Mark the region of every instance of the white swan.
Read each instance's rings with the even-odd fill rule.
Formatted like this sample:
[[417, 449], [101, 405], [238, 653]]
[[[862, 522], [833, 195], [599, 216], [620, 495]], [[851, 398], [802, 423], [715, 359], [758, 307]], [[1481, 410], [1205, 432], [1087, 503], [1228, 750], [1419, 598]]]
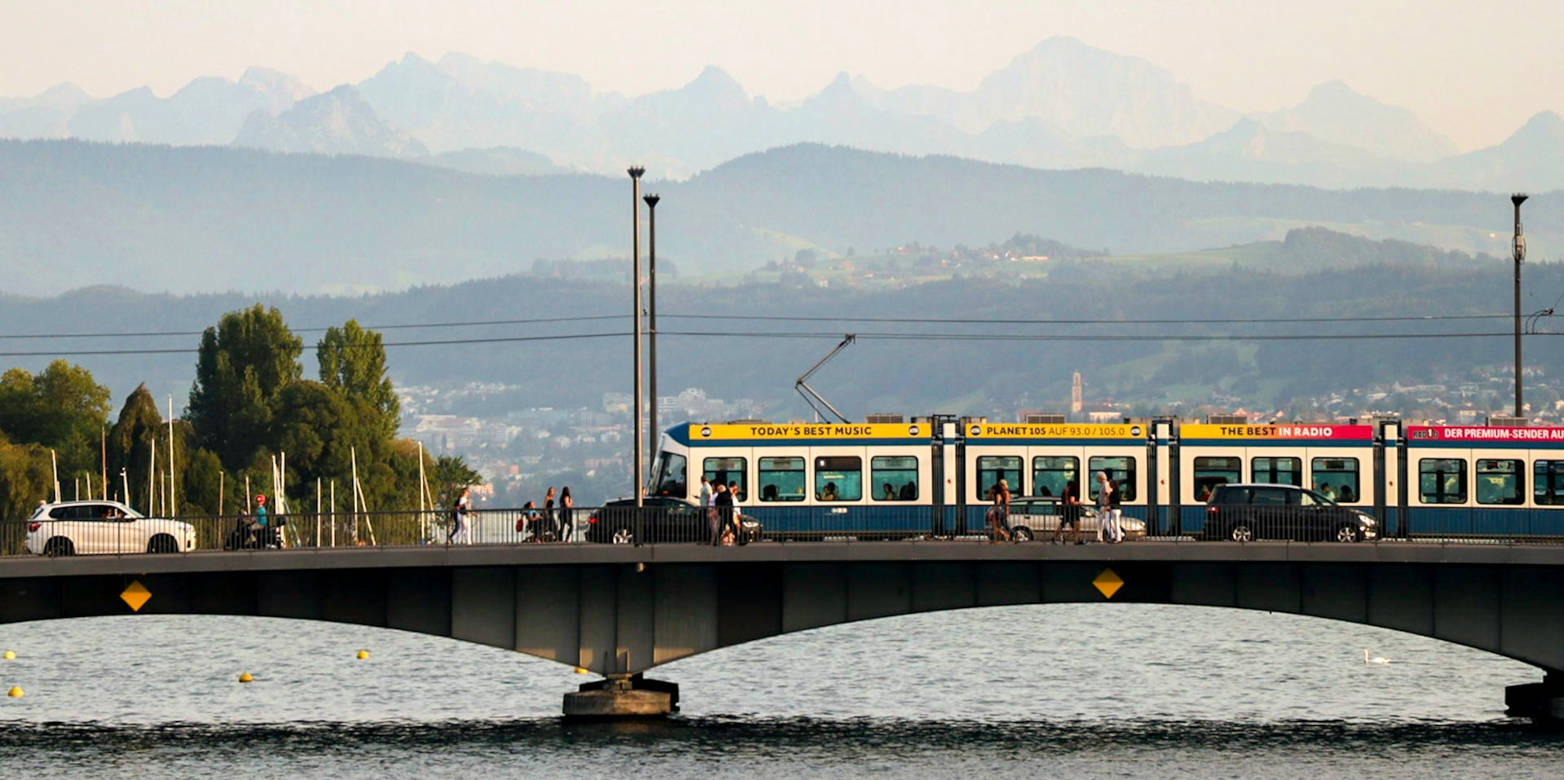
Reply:
[[1371, 658], [1368, 648], [1363, 650], [1364, 665], [1386, 665], [1392, 663], [1390, 659], [1376, 656]]

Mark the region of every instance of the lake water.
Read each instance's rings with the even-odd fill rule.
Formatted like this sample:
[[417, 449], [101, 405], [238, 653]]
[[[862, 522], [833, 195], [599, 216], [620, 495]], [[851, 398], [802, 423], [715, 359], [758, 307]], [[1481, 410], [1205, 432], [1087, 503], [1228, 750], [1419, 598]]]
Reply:
[[[718, 651], [660, 667], [651, 676], [680, 683], [683, 712], [663, 723], [566, 725], [558, 719], [562, 694], [586, 679], [561, 665], [451, 640], [362, 627], [257, 618], [130, 616], [0, 626], [0, 648], [17, 652], [16, 661], [0, 661], [0, 689], [21, 686], [25, 697], [0, 700], [0, 766], [7, 777], [234, 776], [709, 776], [713, 773], [780, 777], [862, 775], [896, 777], [1065, 775], [1070, 776], [1557, 776], [1564, 771], [1564, 739], [1502, 718], [1504, 685], [1540, 681], [1540, 672], [1525, 665], [1421, 637], [1303, 617], [1188, 607], [1096, 604], [1010, 607], [926, 614], [831, 627]], [[1365, 666], [1363, 648], [1393, 663]]]

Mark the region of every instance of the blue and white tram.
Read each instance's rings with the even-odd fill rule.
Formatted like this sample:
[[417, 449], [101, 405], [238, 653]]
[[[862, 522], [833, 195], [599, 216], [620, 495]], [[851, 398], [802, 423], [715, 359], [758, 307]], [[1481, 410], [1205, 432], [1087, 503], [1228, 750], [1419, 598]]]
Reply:
[[1403, 499], [1412, 532], [1420, 535], [1539, 536], [1564, 536], [1564, 428], [1455, 426], [1408, 426], [1405, 447], [1407, 495]]
[[1082, 504], [1093, 504], [1099, 490], [1095, 475], [1101, 471], [1120, 485], [1123, 516], [1145, 519], [1147, 515], [1147, 437], [1144, 423], [1107, 424], [1043, 424], [968, 422], [964, 423], [960, 468], [965, 477], [961, 498], [967, 528], [982, 528], [994, 486], [1004, 478], [1013, 496], [1063, 496], [1068, 485], [1074, 482]]
[[1391, 419], [1375, 424], [1190, 424], [1167, 418], [1119, 424], [991, 423], [982, 418], [941, 417], [898, 423], [745, 423], [677, 425], [666, 432], [650, 485], [655, 493], [698, 501], [698, 475], [735, 484], [741, 510], [761, 521], [767, 538], [959, 536], [983, 532], [992, 489], [1003, 478], [1014, 496], [1062, 496], [1069, 482], [1078, 484], [1084, 504], [1095, 500], [1095, 473], [1102, 471], [1120, 482], [1125, 516], [1146, 519], [1149, 534], [1200, 534], [1205, 516], [1205, 493], [1223, 482], [1279, 483], [1307, 487], [1377, 517], [1383, 538], [1415, 536], [1564, 536], [1564, 428], [1406, 426]]
[[1126, 516], [1146, 517], [1146, 438], [1142, 424], [1001, 424], [974, 418], [960, 420], [916, 418], [912, 422], [848, 424], [790, 423], [683, 424], [666, 430], [650, 483], [652, 493], [697, 502], [699, 476], [736, 485], [740, 511], [762, 522], [767, 538], [958, 536], [983, 532], [994, 486], [1003, 478], [1014, 496], [1040, 495], [1062, 497], [1069, 482], [1076, 483], [1083, 501], [1090, 504], [1097, 490], [1091, 476], [1100, 470], [1120, 483]]
[[1342, 504], [1372, 513], [1382, 489], [1375, 476], [1376, 450], [1372, 425], [1320, 423], [1316, 424], [1183, 424], [1177, 428], [1174, 479], [1181, 532], [1199, 534], [1203, 528], [1207, 497], [1217, 484], [1242, 482], [1284, 484], [1310, 488]]
[[938, 450], [930, 421], [891, 424], [747, 423], [678, 425], [666, 431], [651, 483], [653, 493], [698, 501], [699, 477], [736, 485], [736, 505], [763, 524], [767, 538], [890, 537], [932, 533]]

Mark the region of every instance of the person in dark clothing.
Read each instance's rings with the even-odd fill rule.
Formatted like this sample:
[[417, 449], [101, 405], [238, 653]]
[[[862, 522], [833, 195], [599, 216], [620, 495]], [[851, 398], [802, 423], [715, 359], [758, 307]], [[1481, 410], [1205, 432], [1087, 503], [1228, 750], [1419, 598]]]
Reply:
[[573, 500], [569, 486], [562, 486], [559, 499], [560, 510], [559, 514], [560, 520], [560, 541], [570, 541], [573, 530], [573, 520], [572, 516]]
[[714, 545], [725, 545], [731, 532], [734, 506], [734, 498], [732, 489], [727, 484], [719, 482], [716, 487], [718, 491], [714, 499], [714, 505], [718, 515], [718, 523], [716, 537], [713, 542]]
[[548, 530], [548, 534], [552, 539], [556, 541], [560, 539], [555, 514], [556, 495], [555, 490], [551, 485], [546, 491], [543, 514], [543, 520], [545, 525]]
[[1052, 541], [1055, 544], [1059, 543], [1066, 525], [1073, 527], [1074, 542], [1078, 545], [1082, 544], [1080, 524], [1080, 490], [1079, 485], [1076, 481], [1072, 480], [1067, 482], [1062, 499], [1061, 510], [1061, 518]]

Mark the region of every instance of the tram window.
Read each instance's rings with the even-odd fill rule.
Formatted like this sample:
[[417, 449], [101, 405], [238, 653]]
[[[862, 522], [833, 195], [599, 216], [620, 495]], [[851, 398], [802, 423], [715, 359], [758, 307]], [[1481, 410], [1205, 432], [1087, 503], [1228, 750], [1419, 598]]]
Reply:
[[1257, 483], [1280, 484], [1302, 487], [1301, 459], [1292, 457], [1256, 457], [1251, 459], [1251, 468], [1252, 480]]
[[1519, 505], [1524, 503], [1524, 462], [1517, 459], [1477, 459], [1475, 467], [1475, 490], [1477, 504]]
[[979, 456], [977, 460], [977, 479], [974, 488], [975, 499], [986, 501], [993, 501], [993, 490], [1003, 478], [1006, 482], [1011, 495], [1024, 495], [1022, 476], [1023, 458], [1019, 456]]
[[1241, 457], [1195, 457], [1194, 462], [1194, 474], [1192, 485], [1196, 501], [1206, 501], [1217, 485], [1241, 482]]
[[1109, 479], [1118, 482], [1122, 502], [1131, 502], [1136, 499], [1135, 476], [1135, 458], [1126, 456], [1096, 456], [1089, 459], [1088, 480], [1090, 498], [1095, 501], [1097, 492], [1096, 472], [1106, 472]]
[[918, 499], [918, 462], [916, 456], [873, 456], [871, 460], [871, 480], [873, 485], [877, 486], [873, 494], [875, 500], [886, 501], [896, 500], [909, 501]]
[[1354, 503], [1364, 499], [1360, 486], [1359, 461], [1355, 458], [1312, 458], [1311, 463], [1311, 483], [1315, 490], [1340, 503]]
[[817, 458], [815, 464], [815, 496], [818, 501], [859, 501], [862, 497], [862, 465], [861, 458], [854, 456], [831, 456]]
[[652, 484], [656, 486], [654, 493], [658, 495], [687, 498], [687, 460], [684, 455], [665, 451], [660, 454]]
[[758, 460], [758, 478], [761, 489], [759, 500], [763, 502], [792, 502], [805, 500], [805, 463], [803, 457], [763, 457]]
[[1461, 459], [1442, 459], [1427, 458], [1419, 460], [1419, 489], [1421, 502], [1427, 504], [1461, 504], [1467, 502], [1466, 471], [1466, 462]]
[[747, 467], [746, 459], [739, 457], [709, 457], [703, 460], [703, 475], [712, 482], [714, 489], [716, 484], [722, 484], [737, 483], [737, 489], [736, 500], [743, 500], [748, 496], [746, 478]]
[[1068, 482], [1076, 480], [1079, 485], [1079, 458], [1064, 456], [1037, 456], [1032, 459], [1032, 493], [1036, 495], [1063, 497]]
[[1534, 502], [1539, 505], [1557, 505], [1564, 504], [1564, 460], [1539, 460], [1534, 462], [1534, 475], [1533, 490]]

